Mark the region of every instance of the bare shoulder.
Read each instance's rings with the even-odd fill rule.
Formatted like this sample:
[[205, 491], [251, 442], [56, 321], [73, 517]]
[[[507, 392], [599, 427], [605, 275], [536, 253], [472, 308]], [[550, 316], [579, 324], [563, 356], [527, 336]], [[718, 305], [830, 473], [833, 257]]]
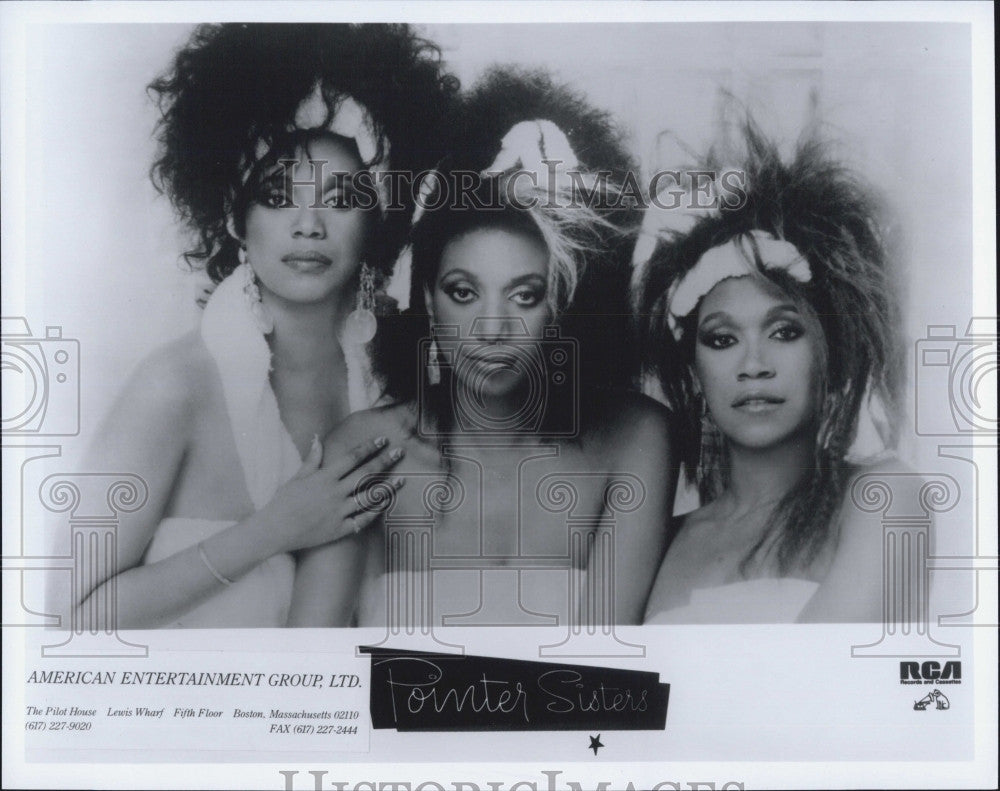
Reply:
[[139, 363], [129, 377], [91, 446], [91, 458], [112, 458], [139, 464], [134, 455], [158, 453], [167, 457], [171, 448], [185, 446], [192, 433], [200, 412], [210, 400], [213, 387], [217, 387], [212, 360], [197, 333], [190, 333], [155, 350]]
[[140, 362], [132, 376], [132, 383], [164, 398], [190, 400], [199, 397], [211, 383], [210, 377], [213, 370], [213, 362], [198, 333], [193, 331], [157, 349]]
[[853, 476], [855, 480], [864, 475], [875, 475], [882, 473], [886, 475], [903, 476], [916, 476], [914, 470], [897, 456], [893, 455], [883, 460], [857, 466]]
[[890, 508], [894, 511], [900, 510], [915, 513], [914, 508], [919, 508], [919, 498], [927, 480], [896, 456], [884, 460], [858, 466], [853, 471], [845, 494], [843, 503], [845, 524], [851, 524], [850, 516], [853, 512], [879, 510]]
[[828, 570], [819, 574], [822, 580], [819, 590], [799, 616], [800, 621], [825, 622], [875, 622], [882, 618], [884, 558], [885, 553], [883, 514], [909, 516], [920, 513], [920, 498], [924, 480], [896, 457], [854, 468], [845, 493], [837, 530], [832, 539]]
[[921, 496], [926, 480], [898, 458], [893, 457], [885, 460], [861, 466], [855, 468], [844, 493], [835, 545], [834, 563], [867, 564], [881, 556], [883, 514], [891, 516], [911, 516], [922, 513]]
[[716, 502], [711, 502], [672, 518], [670, 524], [670, 532], [672, 547], [676, 557], [680, 557], [682, 561], [687, 562], [687, 557], [683, 556], [685, 551], [684, 547], [693, 547], [704, 548], [708, 542], [719, 535], [720, 522], [718, 508]]
[[115, 412], [117, 419], [124, 413], [138, 412], [161, 418], [192, 418], [201, 404], [205, 404], [215, 382], [214, 365], [197, 332], [191, 332], [155, 350], [140, 362], [131, 374], [116, 403]]

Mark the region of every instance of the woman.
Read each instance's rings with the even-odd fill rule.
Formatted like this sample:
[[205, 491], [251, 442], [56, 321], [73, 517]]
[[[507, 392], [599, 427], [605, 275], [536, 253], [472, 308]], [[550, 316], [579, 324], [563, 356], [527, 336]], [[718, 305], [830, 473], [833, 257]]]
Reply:
[[[663, 547], [661, 526], [671, 507], [673, 470], [665, 411], [648, 398], [595, 387], [627, 376], [628, 340], [620, 329], [613, 344], [618, 360], [605, 353], [611, 345], [579, 331], [583, 304], [597, 333], [606, 333], [626, 296], [628, 230], [638, 222], [635, 210], [616, 207], [611, 187], [631, 166], [607, 118], [543, 75], [494, 71], [464, 101], [445, 173], [422, 186], [425, 210], [413, 230], [410, 311], [404, 316], [393, 364], [387, 370], [387, 391], [414, 412], [417, 427], [397, 472], [407, 479], [381, 529], [368, 533], [369, 565], [359, 607], [359, 625], [385, 624], [410, 632], [443, 626], [637, 623]], [[608, 200], [603, 210], [572, 199], [573, 179], [586, 190]], [[602, 186], [594, 176], [597, 170], [610, 170], [613, 178]]]
[[162, 115], [154, 180], [200, 238], [187, 260], [204, 263], [216, 287], [208, 300], [200, 329], [152, 354], [132, 376], [97, 439], [88, 461], [89, 469], [124, 469], [142, 476], [149, 488], [149, 504], [120, 526], [116, 575], [93, 581], [75, 602], [80, 609], [103, 585], [116, 587], [118, 627], [281, 626], [307, 620], [311, 602], [295, 592], [313, 571], [312, 550], [334, 540], [339, 574], [335, 592], [342, 620], [350, 616], [359, 575], [357, 532], [376, 518], [379, 508], [360, 509], [357, 498], [365, 474], [390, 470], [403, 452], [373, 433], [346, 447], [336, 429], [351, 411], [370, 407], [381, 392], [369, 359], [378, 306], [376, 296], [405, 236], [410, 211], [388, 211], [379, 176], [388, 167], [419, 170], [427, 164], [426, 143], [436, 135], [430, 120], [444, 116], [450, 90], [441, 73], [436, 50], [403, 26], [297, 25], [200, 26], [175, 59], [171, 70], [152, 84]]
[[[886, 252], [874, 201], [850, 173], [828, 158], [819, 142], [802, 144], [791, 164], [782, 163], [776, 148], [748, 121], [741, 166], [745, 191], [716, 197], [720, 202], [686, 229], [665, 236], [636, 274], [638, 305], [648, 359], [666, 395], [682, 413], [684, 458], [690, 480], [698, 482], [703, 506], [677, 520], [673, 539], [646, 607], [646, 623], [840, 621], [879, 620], [882, 606], [881, 533], [846, 502], [850, 484], [875, 451], [882, 451], [874, 469], [889, 471], [899, 466], [886, 452], [895, 436], [901, 364], [897, 313]], [[704, 168], [722, 177], [717, 158]]]

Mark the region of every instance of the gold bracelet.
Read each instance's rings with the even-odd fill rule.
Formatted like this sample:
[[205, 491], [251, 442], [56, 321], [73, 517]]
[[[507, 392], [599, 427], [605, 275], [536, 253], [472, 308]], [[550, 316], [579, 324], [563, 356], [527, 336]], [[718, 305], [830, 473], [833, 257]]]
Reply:
[[211, 562], [206, 553], [203, 546], [203, 542], [200, 542], [197, 546], [199, 556], [204, 564], [215, 578], [222, 584], [228, 586], [232, 585], [233, 581], [229, 579], [219, 572]]

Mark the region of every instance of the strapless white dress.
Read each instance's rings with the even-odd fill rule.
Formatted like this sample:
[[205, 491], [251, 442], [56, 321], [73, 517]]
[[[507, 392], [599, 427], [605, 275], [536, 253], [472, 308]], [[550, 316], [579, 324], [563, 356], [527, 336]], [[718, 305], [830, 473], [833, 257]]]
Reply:
[[688, 604], [660, 611], [644, 620], [646, 624], [716, 623], [721, 624], [768, 624], [793, 623], [819, 588], [819, 583], [797, 578], [765, 578], [737, 582], [716, 587], [695, 589]]
[[359, 606], [358, 626], [390, 626], [408, 631], [421, 628], [449, 626], [550, 626], [565, 625], [578, 609], [576, 592], [582, 583], [580, 576], [586, 572], [577, 571], [577, 583], [570, 587], [570, 569], [521, 569], [500, 566], [477, 569], [443, 569], [383, 573], [365, 587]]

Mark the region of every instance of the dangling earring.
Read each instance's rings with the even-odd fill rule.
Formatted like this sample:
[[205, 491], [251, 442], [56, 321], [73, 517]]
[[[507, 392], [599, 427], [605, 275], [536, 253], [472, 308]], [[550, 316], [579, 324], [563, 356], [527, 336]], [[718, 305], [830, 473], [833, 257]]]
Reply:
[[347, 339], [354, 343], [365, 344], [369, 342], [375, 337], [377, 330], [377, 320], [373, 312], [375, 305], [375, 275], [373, 269], [364, 262], [361, 267], [357, 306], [348, 316], [345, 323], [344, 334]]
[[274, 323], [273, 318], [263, 303], [256, 277], [252, 267], [247, 264], [246, 248], [241, 246], [238, 256], [244, 266], [244, 273], [243, 292], [250, 311], [260, 332], [265, 335], [270, 334], [274, 329]]
[[428, 384], [435, 385], [440, 384], [441, 378], [438, 347], [436, 342], [436, 338], [432, 338], [431, 343], [428, 348], [428, 360], [426, 368]]
[[700, 490], [706, 495], [713, 497], [717, 496], [720, 483], [722, 479], [722, 471], [720, 465], [722, 454], [723, 438], [708, 410], [707, 403], [703, 395], [699, 397], [700, 407], [700, 436], [697, 478]]
[[818, 423], [816, 443], [821, 455], [826, 456], [830, 455], [834, 437], [835, 416], [839, 406], [837, 395], [833, 393], [828, 393], [824, 396], [820, 409], [820, 415]]
[[700, 429], [698, 471], [698, 480], [703, 482], [710, 473], [711, 463], [711, 447], [714, 443], [711, 438], [714, 431], [714, 424], [707, 412], [707, 405], [703, 397], [698, 397], [699, 408], [699, 421]]
[[441, 381], [441, 369], [439, 361], [439, 349], [434, 332], [435, 323], [433, 313], [431, 296], [429, 291], [425, 286], [424, 291], [424, 305], [429, 321], [428, 325], [431, 333], [431, 342], [428, 348], [428, 357], [426, 367], [426, 373], [427, 383], [431, 385], [438, 385]]
[[246, 264], [248, 259], [247, 256], [247, 249], [245, 245], [241, 244], [238, 249], [237, 255], [239, 263], [242, 265]]
[[716, 493], [722, 472], [719, 468], [721, 458], [722, 442], [721, 434], [710, 416], [706, 414], [702, 420], [702, 424], [699, 463], [699, 479], [702, 485], [709, 491]]

